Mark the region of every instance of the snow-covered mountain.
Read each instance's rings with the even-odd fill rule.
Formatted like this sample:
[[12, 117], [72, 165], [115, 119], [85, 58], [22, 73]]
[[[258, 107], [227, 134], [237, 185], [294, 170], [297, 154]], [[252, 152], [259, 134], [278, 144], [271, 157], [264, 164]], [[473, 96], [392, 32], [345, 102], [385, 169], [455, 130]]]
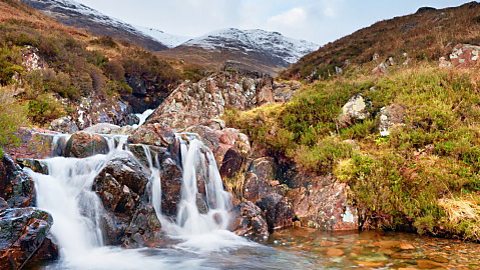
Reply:
[[285, 66], [297, 62], [301, 57], [318, 49], [319, 45], [303, 40], [299, 40], [286, 37], [277, 32], [270, 32], [258, 29], [252, 30], [241, 30], [233, 28], [229, 28], [213, 32], [201, 37], [193, 39], [181, 45], [183, 46], [194, 47], [200, 47], [207, 50], [232, 50], [241, 52], [247, 54], [258, 53], [270, 56], [272, 58], [278, 58], [284, 60]]
[[106, 35], [125, 40], [154, 51], [164, 50], [178, 45], [188, 39], [188, 38], [171, 35], [159, 30], [145, 27], [137, 27], [106, 15], [96, 10], [72, 0], [21, 0], [25, 3], [41, 11], [67, 25], [85, 29], [97, 35]]

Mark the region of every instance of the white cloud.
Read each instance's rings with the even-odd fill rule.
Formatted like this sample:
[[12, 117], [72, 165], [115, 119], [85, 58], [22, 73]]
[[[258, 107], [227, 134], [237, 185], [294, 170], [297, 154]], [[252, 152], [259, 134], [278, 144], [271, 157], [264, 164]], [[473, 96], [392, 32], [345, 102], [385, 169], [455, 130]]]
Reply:
[[301, 7], [295, 7], [283, 13], [273, 16], [268, 19], [267, 24], [274, 26], [285, 25], [283, 26], [292, 27], [299, 25], [303, 25], [306, 22], [307, 18], [307, 12]]

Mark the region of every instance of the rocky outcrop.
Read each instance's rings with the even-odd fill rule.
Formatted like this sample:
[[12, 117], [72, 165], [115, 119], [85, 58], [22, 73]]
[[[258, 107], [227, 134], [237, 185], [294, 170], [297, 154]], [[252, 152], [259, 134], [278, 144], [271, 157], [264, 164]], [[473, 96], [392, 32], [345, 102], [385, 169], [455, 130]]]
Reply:
[[339, 126], [343, 128], [351, 125], [358, 121], [367, 119], [370, 115], [370, 110], [369, 112], [371, 106], [370, 102], [365, 99], [362, 95], [356, 95], [351, 98], [348, 101], [342, 108], [342, 113], [338, 118], [338, 122]]
[[97, 134], [93, 134], [85, 132], [77, 132], [70, 137], [66, 144], [65, 151], [65, 156], [70, 157], [83, 158], [98, 154], [107, 154], [109, 149], [107, 140], [103, 137]]
[[134, 132], [135, 129], [131, 126], [127, 125], [122, 127], [112, 124], [108, 123], [100, 123], [89, 127], [83, 130], [84, 132], [91, 133], [103, 134], [118, 135], [129, 135]]
[[155, 146], [160, 146], [167, 147], [175, 142], [175, 134], [173, 130], [168, 126], [156, 123], [152, 124], [146, 124], [141, 126], [129, 137], [128, 142], [134, 144], [143, 144]]
[[22, 50], [22, 64], [28, 72], [29, 71], [43, 69], [47, 68], [47, 64], [41, 56], [40, 56], [38, 48], [31, 46], [25, 46]]
[[451, 62], [454, 67], [465, 68], [472, 67], [476, 65], [477, 65], [480, 55], [480, 46], [477, 46], [469, 44], [459, 44], [454, 47], [454, 48], [452, 52], [449, 57]]
[[69, 116], [65, 116], [54, 120], [50, 123], [50, 129], [58, 132], [70, 134], [79, 131], [79, 129], [77, 125], [73, 119]]
[[21, 269], [43, 243], [47, 236], [53, 222], [51, 215], [43, 211], [33, 208], [14, 208], [5, 210], [0, 213], [0, 264], [2, 269]]
[[292, 93], [301, 86], [297, 83], [287, 84], [289, 83], [275, 84], [271, 77], [252, 74], [244, 74], [236, 72], [221, 72], [205, 78], [196, 83], [190, 82], [186, 82], [182, 84], [176, 89], [172, 93], [151, 116], [147, 123], [160, 123], [175, 128], [184, 128], [195, 125], [204, 124], [210, 120], [219, 118], [228, 109], [247, 110], [261, 105], [267, 103], [278, 101], [284, 102], [291, 98]]
[[14, 160], [18, 158], [32, 158], [41, 159], [49, 157], [52, 155], [52, 147], [53, 138], [58, 133], [47, 130], [32, 128], [21, 128], [17, 131], [16, 135], [19, 139], [19, 145], [11, 145], [6, 147], [6, 152], [10, 154]]
[[311, 185], [290, 190], [287, 196], [292, 199], [293, 208], [297, 218], [301, 221], [302, 226], [320, 229], [328, 231], [359, 230], [357, 210], [348, 204], [347, 195], [347, 185], [334, 182], [328, 179], [316, 181]]

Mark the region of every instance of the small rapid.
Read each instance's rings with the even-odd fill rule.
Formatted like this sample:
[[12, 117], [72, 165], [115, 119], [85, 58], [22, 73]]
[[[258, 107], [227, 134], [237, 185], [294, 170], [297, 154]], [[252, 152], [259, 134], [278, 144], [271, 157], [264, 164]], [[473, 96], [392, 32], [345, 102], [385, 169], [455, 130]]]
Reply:
[[[105, 245], [102, 218], [105, 212], [101, 199], [92, 189], [95, 179], [110, 160], [120, 155], [135, 156], [128, 149], [127, 136], [114, 135], [101, 135], [107, 140], [109, 151], [104, 155], [97, 155], [85, 158], [68, 158], [59, 156], [42, 160], [48, 169], [48, 176], [26, 169], [35, 181], [38, 207], [51, 213], [54, 221], [51, 231], [54, 241], [60, 248], [60, 261], [52, 268], [61, 269], [165, 269], [177, 268], [202, 269], [200, 259], [193, 257], [175, 261], [159, 255], [151, 256], [148, 249], [125, 249]], [[182, 171], [181, 195], [175, 218], [164, 216], [161, 209], [162, 191], [160, 175], [160, 162], [157, 154], [152, 152], [148, 146], [142, 145], [150, 174], [147, 189], [149, 200], [166, 235], [176, 241], [174, 249], [201, 254], [254, 244], [227, 230], [231, 219], [230, 213], [232, 209], [231, 196], [224, 188], [213, 154], [194, 134], [178, 134], [176, 138], [180, 144], [180, 152]], [[61, 134], [54, 137], [53, 152], [58, 153], [70, 136]], [[207, 209], [199, 210], [199, 200], [203, 200]], [[198, 187], [201, 180], [204, 184], [204, 193], [199, 192]]]

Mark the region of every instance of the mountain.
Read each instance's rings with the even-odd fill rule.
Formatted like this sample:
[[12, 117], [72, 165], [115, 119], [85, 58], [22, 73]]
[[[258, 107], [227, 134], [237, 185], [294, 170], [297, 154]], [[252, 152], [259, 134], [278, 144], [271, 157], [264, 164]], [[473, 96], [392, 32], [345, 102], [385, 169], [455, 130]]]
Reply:
[[164, 50], [177, 45], [188, 38], [179, 37], [165, 33], [159, 30], [141, 27], [136, 27], [101, 13], [98, 11], [72, 0], [21, 0], [25, 3], [36, 9], [37, 9], [67, 25], [85, 29], [96, 35], [101, 35], [110, 36], [121, 40], [125, 40], [147, 49], [155, 51]]
[[384, 60], [389, 58], [400, 59], [406, 55], [412, 60], [437, 60], [441, 57], [449, 54], [455, 45], [461, 43], [480, 44], [479, 34], [480, 30], [480, 4], [476, 2], [471, 2], [458, 7], [439, 9], [425, 7], [410, 15], [398, 17], [378, 22], [369, 27], [357, 31], [352, 34], [325, 45], [318, 50], [305, 56], [297, 63], [293, 65], [282, 75], [286, 78], [307, 79], [313, 80], [335, 74], [335, 67], [345, 67], [347, 63], [360, 64], [370, 63], [375, 54]]
[[183, 44], [173, 49], [166, 51], [160, 53], [165, 56], [176, 57], [200, 65], [205, 65], [207, 62], [209, 66], [222, 67], [227, 60], [232, 60], [244, 63], [268, 73], [273, 74], [297, 61], [304, 55], [316, 50], [319, 46], [311, 42], [289, 38], [277, 32], [270, 32], [258, 29], [252, 30], [241, 30], [233, 28], [229, 28], [213, 32], [203, 36], [190, 40]]

